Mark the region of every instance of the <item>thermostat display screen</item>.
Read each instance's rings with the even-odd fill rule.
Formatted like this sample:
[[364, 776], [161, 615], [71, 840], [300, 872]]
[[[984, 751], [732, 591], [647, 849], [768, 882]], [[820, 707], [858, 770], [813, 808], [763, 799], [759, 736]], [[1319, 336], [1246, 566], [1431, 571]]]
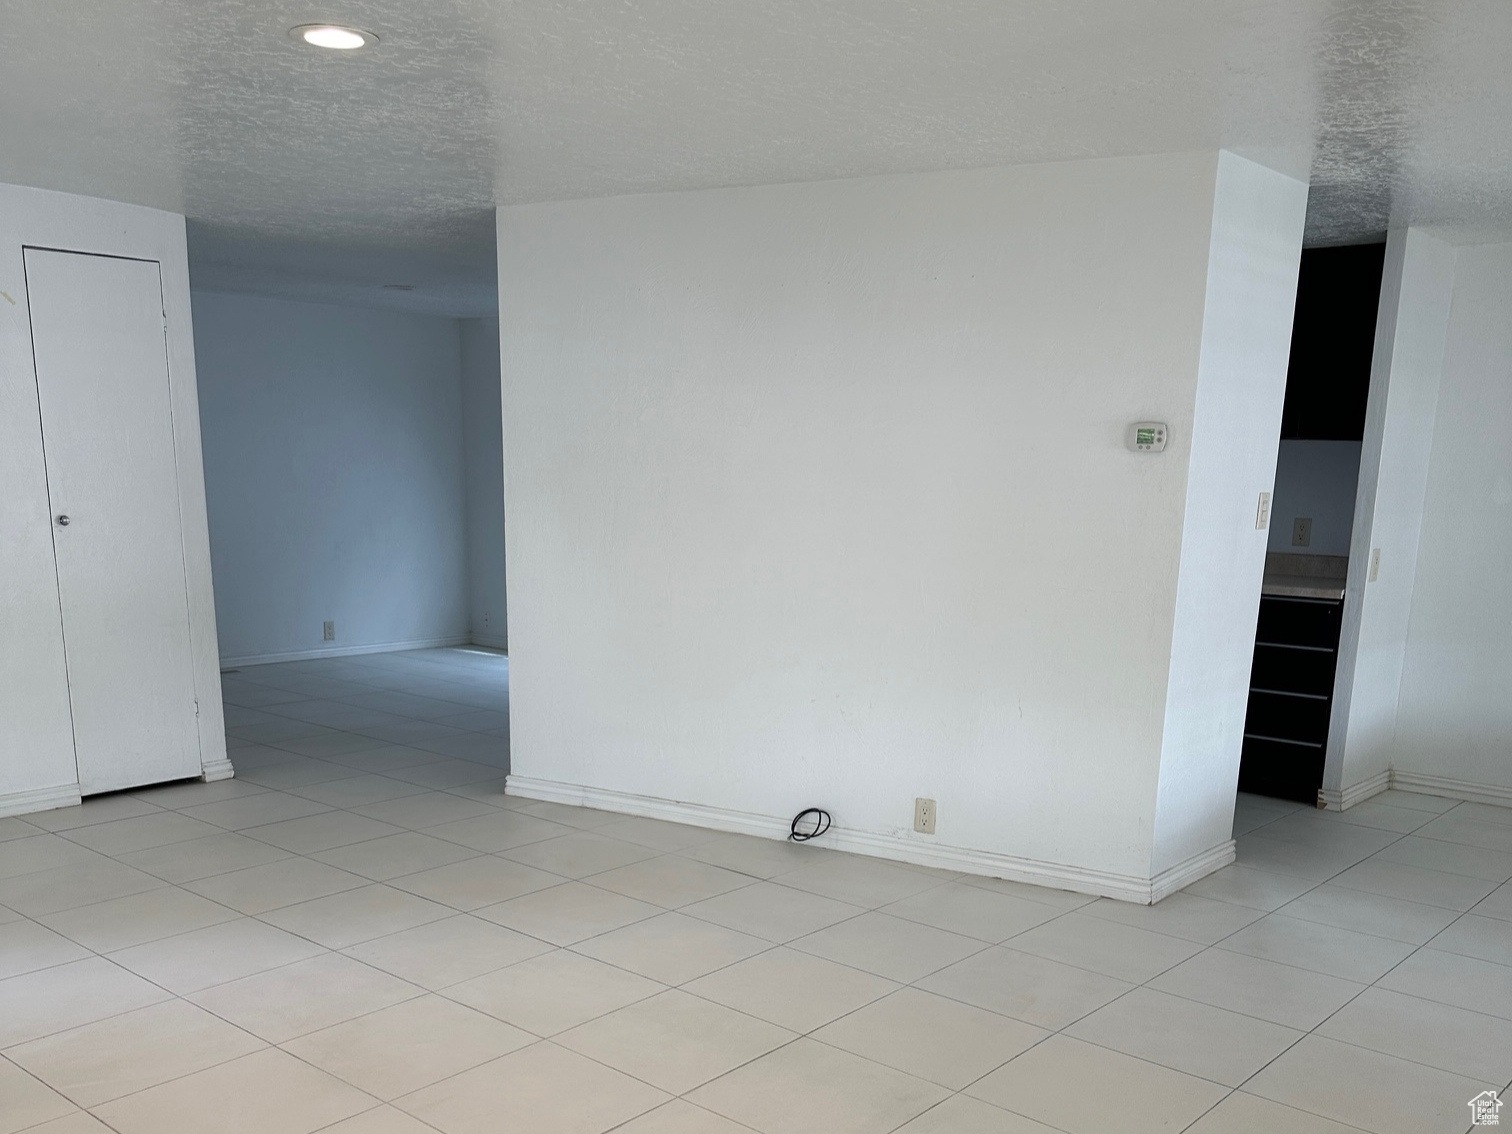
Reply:
[[1138, 422], [1131, 425], [1128, 432], [1128, 447], [1135, 452], [1162, 452], [1166, 446], [1169, 432], [1167, 424], [1162, 422]]

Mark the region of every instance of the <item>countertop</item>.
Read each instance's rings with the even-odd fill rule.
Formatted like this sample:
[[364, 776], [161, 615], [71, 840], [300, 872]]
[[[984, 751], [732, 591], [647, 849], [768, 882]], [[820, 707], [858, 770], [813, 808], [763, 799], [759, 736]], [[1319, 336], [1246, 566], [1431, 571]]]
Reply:
[[1279, 597], [1295, 597], [1334, 600], [1341, 600], [1344, 596], [1348, 563], [1348, 556], [1306, 555], [1291, 553], [1268, 553], [1261, 595]]

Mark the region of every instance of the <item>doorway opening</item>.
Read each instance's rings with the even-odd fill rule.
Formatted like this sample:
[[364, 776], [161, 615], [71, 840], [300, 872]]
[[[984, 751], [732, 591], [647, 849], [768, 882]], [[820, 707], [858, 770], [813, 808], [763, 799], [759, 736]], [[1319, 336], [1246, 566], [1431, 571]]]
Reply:
[[1385, 251], [1380, 243], [1304, 250], [1301, 257], [1289, 366], [1239, 779], [1239, 791], [1315, 805], [1323, 779], [1355, 503]]
[[479, 798], [499, 801], [510, 760], [499, 342], [493, 213], [487, 210], [463, 236], [439, 245], [424, 233], [391, 235], [381, 243], [309, 241], [189, 225], [195, 351], [226, 732], [237, 780], [332, 807], [366, 808], [366, 818], [403, 825], [469, 810]]

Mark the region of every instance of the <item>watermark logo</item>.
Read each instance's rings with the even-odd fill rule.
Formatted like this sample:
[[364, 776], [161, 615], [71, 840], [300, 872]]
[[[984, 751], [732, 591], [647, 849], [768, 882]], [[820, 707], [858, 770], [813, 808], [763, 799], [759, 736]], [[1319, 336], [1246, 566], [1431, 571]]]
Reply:
[[1499, 1126], [1499, 1112], [1503, 1104], [1495, 1090], [1487, 1090], [1470, 1100], [1468, 1104], [1472, 1112], [1472, 1124], [1478, 1126]]

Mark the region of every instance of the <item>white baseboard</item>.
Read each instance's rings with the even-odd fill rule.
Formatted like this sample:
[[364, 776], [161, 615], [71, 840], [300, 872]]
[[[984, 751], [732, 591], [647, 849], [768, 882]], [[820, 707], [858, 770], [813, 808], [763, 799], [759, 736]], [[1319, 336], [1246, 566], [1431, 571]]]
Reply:
[[1387, 790], [1393, 785], [1393, 773], [1389, 768], [1354, 785], [1340, 790], [1326, 789], [1319, 789], [1319, 801], [1328, 810], [1343, 811]]
[[1391, 788], [1465, 801], [1512, 807], [1512, 787], [1481, 784], [1443, 777], [1403, 772], [1393, 769], [1391, 773]]
[[81, 804], [80, 786], [75, 783], [66, 785], [0, 794], [0, 818], [21, 815]]
[[463, 635], [360, 645], [348, 645], [321, 647], [297, 651], [221, 657], [220, 665], [223, 670], [236, 667], [319, 658], [329, 658], [418, 649], [472, 645], [472, 637]]
[[[1235, 848], [1232, 841], [1206, 851], [1151, 878], [1086, 869], [1075, 866], [935, 843], [909, 834], [866, 831], [834, 825], [821, 840], [824, 847], [919, 865], [958, 871], [1145, 904], [1150, 904], [1234, 860]], [[516, 796], [677, 822], [711, 829], [775, 839], [786, 839], [790, 829], [790, 819], [511, 774], [506, 780], [506, 794]]]
[[1328, 810], [1343, 811], [1391, 788], [1459, 800], [1512, 807], [1512, 787], [1481, 784], [1444, 777], [1402, 771], [1393, 767], [1340, 791], [1320, 789], [1319, 800]]
[[497, 637], [474, 632], [471, 636], [471, 644], [501, 651], [507, 653], [507, 639], [503, 637]]
[[234, 769], [230, 759], [222, 759], [208, 762], [203, 765], [203, 771], [201, 779], [207, 783], [234, 778]]
[[1236, 858], [1236, 842], [1231, 839], [1225, 842], [1193, 856], [1158, 873], [1150, 881], [1150, 897], [1147, 904], [1153, 904], [1208, 875], [1233, 863]]

